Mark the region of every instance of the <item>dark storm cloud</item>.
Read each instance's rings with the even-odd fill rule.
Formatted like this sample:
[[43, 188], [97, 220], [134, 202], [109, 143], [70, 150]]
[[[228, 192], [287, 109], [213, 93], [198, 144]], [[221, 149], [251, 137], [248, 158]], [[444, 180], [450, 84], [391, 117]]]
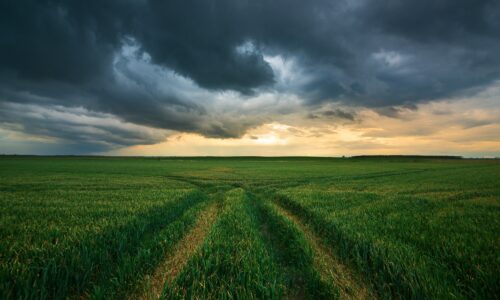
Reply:
[[403, 113], [411, 111], [415, 111], [419, 108], [416, 105], [409, 103], [406, 104], [398, 106], [387, 106], [385, 107], [375, 108], [375, 111], [380, 115], [392, 118], [400, 118]]
[[311, 120], [316, 119], [321, 119], [322, 117], [327, 118], [346, 119], [344, 120], [354, 121], [357, 115], [353, 112], [349, 112], [341, 109], [331, 109], [329, 110], [322, 111], [315, 113], [310, 113], [306, 115], [306, 118]]
[[331, 110], [323, 111], [322, 114], [323, 116], [330, 117], [335, 117], [349, 120], [354, 121], [355, 117], [355, 115], [354, 114], [340, 109], [335, 109], [337, 110]]
[[[0, 102], [84, 108], [88, 111], [110, 114], [126, 122], [159, 128], [200, 133], [212, 137], [237, 137], [263, 120], [258, 114], [243, 121], [235, 117], [216, 115], [203, 98], [219, 91], [234, 91], [242, 98], [256, 96], [263, 92], [288, 92], [304, 99], [306, 105], [315, 105], [331, 101], [350, 105], [374, 107], [381, 113], [396, 117], [399, 107], [474, 91], [500, 78], [500, 2], [493, 0], [443, 0], [439, 1], [355, 0], [334, 1], [324, 0], [305, 1], [301, 0], [250, 1], [232, 0], [207, 1], [203, 0], [115, 0], [101, 1], [53, 0], [21, 1], [8, 0], [0, 2]], [[265, 55], [276, 55], [294, 59], [306, 80], [277, 89], [277, 77]], [[198, 90], [190, 93], [191, 86], [179, 92], [176, 81], [168, 78], [160, 82], [156, 81], [166, 69], [196, 83]], [[47, 132], [62, 138], [75, 139], [77, 135], [65, 136], [56, 124], [52, 127], [47, 124]], [[25, 128], [37, 128], [35, 120], [18, 118]], [[127, 141], [111, 143], [128, 145], [129, 130], [118, 134]], [[151, 71], [133, 60], [158, 67], [159, 71]], [[122, 54], [126, 46], [137, 48], [133, 54]], [[355, 116], [337, 114], [340, 118], [351, 119]]]
[[27, 104], [0, 103], [0, 122], [1, 128], [11, 131], [21, 131], [28, 134], [44, 138], [53, 142], [54, 138], [58, 142], [71, 141], [65, 145], [73, 144], [75, 149], [80, 145], [82, 150], [105, 150], [111, 148], [135, 145], [140, 144], [152, 144], [164, 141], [167, 133], [154, 131], [147, 128], [131, 124], [125, 124], [116, 120], [111, 119], [106, 114], [91, 112], [81, 108], [67, 108], [59, 106], [43, 106]]
[[[495, 0], [467, 1], [394, 1], [323, 1], [280, 0], [276, 1], [235, 1], [231, 0], [211, 1], [188, 0], [178, 1], [48, 1], [4, 1], [1, 8], [2, 14], [0, 31], [2, 47], [0, 59], [2, 69], [11, 71], [19, 76], [32, 79], [77, 82], [95, 77], [108, 69], [113, 55], [125, 36], [133, 36], [152, 58], [153, 62], [164, 65], [194, 80], [202, 87], [250, 92], [254, 88], [273, 83], [273, 73], [269, 65], [264, 61], [261, 48], [301, 56], [307, 66], [318, 67], [317, 78], [304, 88], [321, 99], [342, 96], [357, 98], [364, 93], [367, 97], [387, 94], [370, 87], [366, 81], [380, 81], [389, 92], [402, 84], [411, 89], [411, 79], [416, 80], [418, 89], [427, 85], [420, 75], [435, 75], [434, 82], [442, 81], [442, 92], [422, 91], [423, 95], [409, 93], [406, 97], [416, 101], [427, 96], [435, 97], [447, 92], [447, 85], [456, 90], [458, 83], [467, 84], [469, 80], [454, 75], [447, 67], [461, 66], [465, 70], [474, 69], [488, 74], [470, 75], [471, 85], [497, 75], [490, 63], [498, 61], [495, 54], [498, 49], [500, 29], [500, 4]], [[407, 78], [396, 70], [384, 69], [384, 56], [378, 65], [368, 65], [369, 55], [384, 49], [395, 51], [413, 58]], [[441, 63], [444, 70], [437, 74], [426, 74], [434, 63]], [[255, 49], [238, 51], [238, 47], [249, 41], [254, 42]], [[452, 58], [441, 61], [436, 60], [447, 50]], [[419, 64], [428, 60], [423, 67]]]
[[123, 31], [123, 23], [128, 22], [129, 15], [134, 9], [134, 1], [57, 1], [45, 0], [21, 1], [7, 0], [0, 3], [0, 40], [1, 46], [0, 64], [3, 71], [11, 71], [10, 75], [16, 75], [22, 78], [45, 81], [50, 80], [79, 83], [94, 77], [109, 68], [109, 62], [112, 58], [113, 51], [118, 47]]
[[495, 0], [477, 0], [473, 1], [463, 0], [417, 1], [383, 0], [385, 1], [369, 1], [363, 15], [368, 24], [374, 24], [384, 31], [402, 36], [406, 39], [416, 40], [425, 43], [430, 42], [445, 43], [452, 42], [465, 45], [463, 38], [485, 38], [492, 37], [497, 39], [500, 32], [500, 22], [498, 13], [499, 3]]
[[381, 49], [392, 50], [401, 55], [402, 62], [399, 70], [386, 61], [385, 65], [373, 69], [375, 77], [384, 88], [370, 97], [380, 95], [393, 100], [389, 104], [437, 99], [444, 97], [453, 96], [470, 88], [485, 86], [500, 77], [500, 57], [496, 54], [500, 49], [500, 2], [495, 0], [470, 1], [466, 0], [420, 1], [404, 1], [387, 0], [383, 1], [368, 1], [359, 14], [364, 27], [371, 28], [369, 39], [376, 39], [366, 48], [373, 49], [375, 45]]
[[260, 53], [248, 50], [238, 51], [237, 47], [243, 44], [249, 36], [247, 25], [246, 6], [239, 1], [153, 1], [149, 3], [145, 12], [147, 16], [140, 28], [136, 28], [137, 37], [146, 52], [151, 54], [154, 62], [166, 65], [184, 75], [193, 79], [200, 85], [207, 88], [220, 89], [234, 89], [248, 94], [251, 88], [273, 83], [273, 72]]

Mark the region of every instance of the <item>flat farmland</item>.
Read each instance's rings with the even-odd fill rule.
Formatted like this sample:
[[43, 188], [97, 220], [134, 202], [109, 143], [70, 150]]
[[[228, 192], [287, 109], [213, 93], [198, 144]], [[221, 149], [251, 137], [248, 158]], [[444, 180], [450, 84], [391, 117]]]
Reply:
[[0, 156], [0, 299], [330, 299], [471, 298], [491, 299], [500, 296], [500, 161], [412, 157], [319, 158], [284, 157], [196, 158], [35, 157]]

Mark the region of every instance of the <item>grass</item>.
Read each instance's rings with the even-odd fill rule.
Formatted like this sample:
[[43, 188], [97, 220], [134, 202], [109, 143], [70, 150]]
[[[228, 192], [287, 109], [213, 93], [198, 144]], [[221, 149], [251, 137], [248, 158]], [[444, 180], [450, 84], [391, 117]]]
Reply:
[[[416, 175], [400, 175], [397, 180], [381, 177], [368, 182], [355, 180], [332, 187], [313, 186], [294, 188], [282, 191], [279, 198], [284, 205], [312, 223], [315, 229], [337, 249], [338, 255], [350, 261], [372, 279], [382, 296], [423, 297], [428, 294], [443, 297], [485, 297], [498, 293], [498, 264], [492, 262], [498, 261], [499, 245], [496, 241], [500, 227], [498, 216], [498, 189], [493, 181], [498, 175], [498, 169], [484, 166], [478, 170], [467, 170], [472, 177], [466, 180], [462, 174], [447, 170], [429, 171]], [[357, 182], [362, 188], [356, 187]]]
[[288, 288], [288, 297], [301, 298], [307, 295], [316, 299], [325, 299], [338, 298], [339, 294], [336, 285], [332, 282], [322, 281], [321, 276], [318, 270], [314, 268], [314, 253], [311, 245], [306, 239], [303, 232], [291, 221], [278, 212], [276, 208], [269, 202], [260, 200], [256, 200], [257, 208], [260, 214], [263, 234], [267, 239], [273, 251], [278, 262], [288, 275], [286, 285]]
[[346, 159], [316, 158], [116, 158], [81, 157], [0, 157], [0, 299], [58, 299], [67, 298], [116, 299], [154, 296], [161, 293], [163, 298], [231, 299], [236, 298], [496, 298], [500, 293], [500, 242], [500, 162], [495, 160], [476, 160], [415, 157], [369, 157]]
[[324, 240], [313, 232], [313, 230], [294, 215], [288, 211], [277, 205], [273, 204], [274, 209], [285, 218], [294, 224], [303, 235], [306, 241], [310, 246], [313, 252], [313, 267], [319, 274], [324, 283], [333, 285], [331, 288], [335, 289], [334, 296], [344, 299], [373, 299], [377, 296], [370, 292], [371, 287], [367, 286], [364, 279], [347, 266], [338, 260], [338, 259], [327, 246]]
[[132, 299], [138, 298], [147, 299], [158, 299], [162, 294], [164, 286], [171, 283], [175, 279], [177, 275], [185, 266], [191, 257], [201, 246], [213, 223], [215, 222], [219, 208], [218, 203], [213, 203], [200, 214], [196, 223], [193, 227], [174, 247], [166, 256], [160, 265], [156, 268], [151, 276], [145, 276], [145, 282], [142, 288], [142, 294], [139, 298], [139, 294], [132, 295]]
[[242, 189], [232, 189], [225, 194], [224, 207], [218, 220], [211, 231], [199, 253], [193, 258], [179, 275], [172, 287], [166, 286], [164, 297], [168, 298], [209, 299], [252, 298], [281, 299], [283, 292], [282, 279], [277, 268], [265, 246], [263, 239], [258, 229], [256, 216], [252, 210], [245, 193]]

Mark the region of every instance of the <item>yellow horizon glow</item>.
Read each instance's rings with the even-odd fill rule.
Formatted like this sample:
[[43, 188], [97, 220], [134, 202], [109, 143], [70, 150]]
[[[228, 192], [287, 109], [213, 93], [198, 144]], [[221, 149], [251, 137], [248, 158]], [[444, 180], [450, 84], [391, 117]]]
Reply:
[[397, 118], [378, 113], [374, 109], [362, 108], [356, 111], [358, 120], [352, 121], [333, 120], [324, 118], [318, 120], [295, 116], [290, 116], [249, 129], [241, 138], [209, 138], [198, 134], [178, 132], [171, 135], [163, 142], [151, 145], [137, 145], [105, 153], [115, 155], [160, 156], [343, 156], [379, 154], [422, 154], [480, 156], [498, 156], [500, 152], [500, 109], [495, 105], [484, 108], [477, 108], [473, 99], [466, 99], [461, 101], [450, 101], [432, 102], [419, 105], [417, 109], [401, 109]]

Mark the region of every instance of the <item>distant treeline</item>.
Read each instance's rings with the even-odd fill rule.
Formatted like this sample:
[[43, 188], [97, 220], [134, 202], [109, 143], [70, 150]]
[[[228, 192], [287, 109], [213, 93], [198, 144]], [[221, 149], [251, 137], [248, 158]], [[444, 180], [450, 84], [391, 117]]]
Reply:
[[[267, 160], [274, 161], [278, 159], [287, 160], [315, 160], [322, 159], [326, 160], [335, 159], [465, 159], [461, 156], [441, 155], [368, 155], [346, 156], [337, 157], [319, 156], [114, 156], [92, 155], [30, 155], [4, 154], [0, 153], [0, 158], [31, 158], [40, 159], [53, 158], [70, 159], [74, 158], [83, 159], [146, 159], [169, 160]], [[481, 157], [471, 158], [470, 159], [500, 159], [500, 157], [490, 157], [489, 158]]]
[[461, 156], [440, 155], [360, 155], [358, 156], [353, 156], [350, 158], [400, 158], [419, 159], [423, 158], [428, 159], [463, 159], [463, 157]]

